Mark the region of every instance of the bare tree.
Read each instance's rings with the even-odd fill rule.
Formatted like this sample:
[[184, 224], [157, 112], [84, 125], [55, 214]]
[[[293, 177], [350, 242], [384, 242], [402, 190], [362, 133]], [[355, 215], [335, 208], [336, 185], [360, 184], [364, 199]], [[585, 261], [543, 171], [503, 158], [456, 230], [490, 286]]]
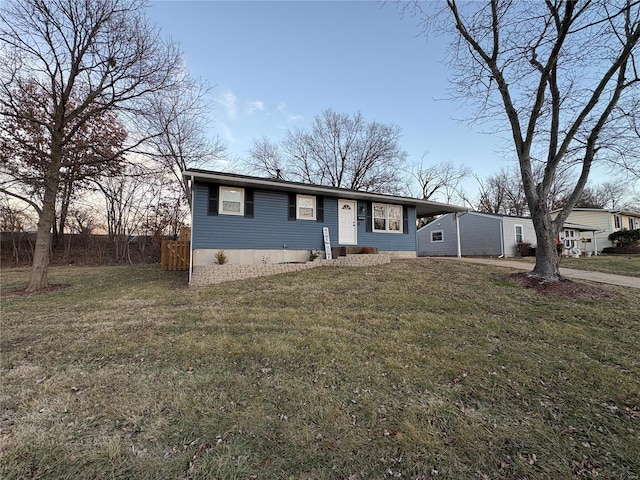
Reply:
[[249, 152], [250, 158], [249, 168], [275, 179], [283, 178], [283, 173], [285, 170], [284, 161], [278, 145], [272, 142], [265, 136], [258, 139], [254, 139], [251, 148]]
[[508, 168], [503, 168], [498, 173], [490, 175], [484, 180], [474, 175], [479, 185], [479, 197], [477, 201], [476, 209], [481, 212], [504, 215], [523, 216], [527, 215], [528, 211], [523, 187], [518, 172]]
[[442, 161], [425, 167], [424, 156], [419, 165], [415, 165], [410, 171], [410, 176], [420, 189], [421, 198], [426, 200], [441, 197], [444, 202], [451, 203], [456, 196], [459, 196], [459, 188], [462, 181], [471, 175], [470, 169], [462, 165], [456, 166], [452, 161]]
[[[151, 98], [176, 82], [181, 62], [181, 55], [175, 45], [164, 42], [145, 17], [145, 2], [141, 0], [7, 0], [0, 11], [0, 79], [0, 113], [4, 116], [34, 123], [42, 127], [45, 137], [47, 166], [42, 184], [42, 207], [39, 212], [38, 230], [28, 291], [35, 291], [46, 287], [51, 234], [62, 176], [64, 152], [81, 129], [92, 119], [110, 112], [124, 120], [149, 111]], [[45, 120], [40, 119], [21, 107], [20, 96], [30, 96], [27, 87], [33, 80], [45, 97]], [[154, 133], [141, 132], [135, 142], [142, 142]], [[123, 155], [122, 150], [113, 155]]]
[[[618, 158], [617, 152], [611, 148], [616, 137], [628, 127], [630, 118], [638, 112], [628, 108], [637, 102], [639, 80], [634, 57], [640, 37], [640, 3], [636, 0], [616, 0], [521, 2], [498, 0], [460, 4], [455, 0], [448, 0], [439, 14], [424, 13], [421, 2], [414, 2], [415, 11], [425, 19], [427, 27], [440, 27], [455, 34], [451, 59], [454, 95], [477, 102], [477, 121], [493, 122], [500, 117], [511, 135], [525, 193], [537, 236], [536, 262], [532, 275], [547, 281], [560, 280], [556, 244], [557, 235], [587, 182], [594, 161]], [[577, 169], [576, 181], [559, 213], [553, 218], [550, 194], [557, 171], [572, 165]], [[542, 159], [544, 175], [538, 181], [534, 174], [534, 157]]]
[[580, 197], [576, 203], [576, 207], [586, 208], [613, 209], [620, 208], [628, 197], [630, 193], [629, 186], [627, 182], [621, 180], [619, 181], [609, 181], [594, 185], [587, 185], [584, 189]]
[[210, 137], [209, 127], [213, 123], [208, 114], [212, 106], [205, 99], [211, 88], [201, 81], [189, 77], [187, 73], [183, 73], [179, 82], [175, 84], [173, 89], [155, 95], [149, 117], [153, 131], [159, 131], [159, 135], [152, 138], [150, 155], [159, 160], [162, 168], [169, 173], [181, 187], [185, 201], [191, 206], [191, 194], [189, 182], [182, 175], [182, 171], [191, 168], [202, 168], [211, 164], [225, 153], [226, 147], [219, 138]]
[[282, 157], [280, 157], [280, 150], [264, 139], [256, 142], [251, 150], [253, 166], [266, 175], [315, 184], [386, 193], [392, 193], [400, 191], [403, 185], [402, 172], [405, 165], [407, 154], [400, 147], [401, 130], [397, 126], [365, 121], [360, 112], [354, 115], [340, 114], [329, 109], [314, 119], [310, 132], [299, 128], [288, 132], [282, 144]]
[[142, 234], [145, 229], [145, 224], [154, 206], [163, 201], [163, 188], [166, 183], [161, 177], [156, 176], [154, 170], [150, 170], [141, 163], [128, 166], [126, 171], [119, 175], [105, 176], [95, 182], [97, 186], [103, 195], [105, 207], [108, 239], [113, 244], [117, 262], [130, 261], [130, 247], [133, 237]]

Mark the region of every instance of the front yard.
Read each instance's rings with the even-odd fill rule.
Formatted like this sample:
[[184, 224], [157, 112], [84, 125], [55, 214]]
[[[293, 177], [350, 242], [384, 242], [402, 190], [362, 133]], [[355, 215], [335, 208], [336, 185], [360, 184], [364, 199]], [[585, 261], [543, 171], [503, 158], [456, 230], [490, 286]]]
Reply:
[[[121, 478], [152, 479], [378, 479], [391, 478], [436, 479], [484, 478], [573, 479], [582, 478], [637, 479], [640, 468], [640, 297], [635, 290], [599, 285], [600, 294], [574, 300], [525, 289], [510, 281], [502, 268], [432, 259], [415, 259], [369, 268], [324, 268], [197, 289], [186, 288], [184, 273], [161, 272], [157, 266], [115, 267], [56, 267], [49, 272], [53, 282], [70, 286], [36, 296], [2, 295], [1, 339], [0, 477], [4, 479]], [[2, 270], [2, 289], [25, 285], [28, 271]]]

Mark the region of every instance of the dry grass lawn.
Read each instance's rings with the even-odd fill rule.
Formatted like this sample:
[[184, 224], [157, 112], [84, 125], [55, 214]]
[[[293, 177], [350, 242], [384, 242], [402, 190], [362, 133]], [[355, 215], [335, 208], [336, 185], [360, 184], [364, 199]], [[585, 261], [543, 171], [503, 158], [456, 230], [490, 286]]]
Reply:
[[[186, 288], [184, 274], [161, 272], [157, 266], [113, 267], [56, 267], [49, 272], [53, 282], [70, 286], [38, 295], [2, 295], [1, 307], [0, 478], [7, 479], [135, 478], [140, 479], [579, 479], [637, 479], [640, 466], [640, 298], [632, 289], [598, 285], [602, 294], [568, 298], [527, 289], [509, 280], [503, 268], [418, 258], [366, 269], [321, 269], [195, 289]], [[24, 269], [2, 270], [2, 290], [23, 286], [29, 273]]]

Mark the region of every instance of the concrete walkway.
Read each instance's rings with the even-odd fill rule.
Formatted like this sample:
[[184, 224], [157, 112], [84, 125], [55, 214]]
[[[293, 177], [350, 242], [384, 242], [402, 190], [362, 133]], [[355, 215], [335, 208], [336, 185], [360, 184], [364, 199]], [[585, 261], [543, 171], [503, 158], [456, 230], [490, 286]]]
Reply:
[[[631, 277], [584, 270], [580, 270], [560, 267], [560, 274], [566, 278], [586, 280], [594, 282], [602, 283], [640, 289], [640, 277]], [[522, 270], [532, 270], [533, 264], [518, 261], [489, 258], [451, 257], [438, 257], [436, 258], [448, 259], [472, 263], [477, 263], [517, 269]]]

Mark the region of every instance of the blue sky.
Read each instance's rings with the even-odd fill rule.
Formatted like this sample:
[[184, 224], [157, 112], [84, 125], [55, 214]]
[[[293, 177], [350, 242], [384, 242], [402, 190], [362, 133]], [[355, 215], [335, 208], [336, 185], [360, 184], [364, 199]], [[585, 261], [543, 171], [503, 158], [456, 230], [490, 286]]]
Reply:
[[293, 127], [309, 128], [313, 118], [328, 108], [347, 114], [361, 112], [366, 120], [398, 125], [403, 131], [402, 148], [408, 152], [410, 162], [418, 163], [424, 155], [425, 165], [447, 159], [467, 166], [480, 176], [497, 170], [507, 162], [498, 152], [497, 138], [471, 129], [455, 120], [466, 115], [459, 102], [447, 101], [447, 69], [442, 63], [448, 47], [444, 39], [423, 36], [415, 18], [403, 17], [395, 5], [368, 1], [268, 1], [258, 2], [236, 1], [154, 1], [148, 15], [161, 27], [162, 32], [180, 43], [187, 59], [187, 67], [192, 74], [206, 79], [213, 85], [214, 129], [226, 143], [231, 157], [246, 158], [253, 139], [265, 136], [277, 142]]

